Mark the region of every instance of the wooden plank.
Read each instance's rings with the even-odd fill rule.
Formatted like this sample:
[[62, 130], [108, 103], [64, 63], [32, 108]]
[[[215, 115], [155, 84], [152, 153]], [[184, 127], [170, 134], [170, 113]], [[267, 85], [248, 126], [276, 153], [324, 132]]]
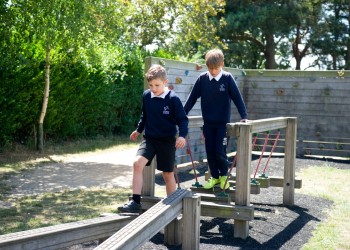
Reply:
[[[284, 179], [283, 177], [279, 176], [268, 176], [270, 186], [275, 187], [283, 187]], [[294, 182], [294, 187], [298, 189], [300, 189], [302, 186], [302, 179], [299, 177], [295, 177]], [[254, 180], [253, 175], [251, 175], [251, 180]], [[232, 176], [232, 179], [236, 179], [236, 176]], [[258, 188], [264, 188], [260, 185], [260, 187]], [[254, 186], [252, 183], [251, 187], [253, 187]], [[260, 177], [258, 177], [257, 179], [258, 181]], [[255, 185], [255, 186], [259, 186], [259, 185]], [[251, 193], [252, 195], [252, 192]]]
[[10, 234], [0, 235], [0, 249], [5, 250], [15, 250], [24, 249], [28, 250], [47, 249], [47, 250], [54, 249], [59, 249], [94, 240], [106, 238], [112, 235], [126, 225], [137, 216], [123, 216], [115, 214], [108, 216], [57, 225], [19, 232]]
[[350, 151], [350, 144], [346, 143], [341, 143], [325, 141], [312, 141], [314, 142], [308, 141], [303, 141], [302, 143], [302, 147], [306, 149], [314, 149], [321, 150], [342, 151]]
[[184, 198], [183, 203], [183, 219], [184, 225], [183, 223], [182, 239], [183, 237], [182, 249], [189, 249], [198, 250], [200, 241], [200, 226], [201, 204], [201, 197], [197, 196], [188, 197]]
[[176, 218], [165, 227], [164, 232], [164, 243], [168, 245], [177, 246], [181, 244], [182, 242], [182, 233], [183, 228], [182, 224], [183, 224], [182, 216], [180, 215]]
[[[141, 199], [142, 206], [142, 210], [147, 210], [149, 209], [157, 203], [163, 199], [164, 198], [159, 197], [149, 196], [142, 196]], [[131, 199], [132, 199], [132, 197], [128, 198]]]
[[235, 224], [237, 219], [237, 221], [250, 221], [254, 219], [254, 208], [251, 206], [244, 206], [223, 204], [219, 204], [211, 202], [207, 202], [203, 201], [201, 203], [201, 215], [204, 216], [223, 218], [231, 219], [235, 219]]
[[[275, 118], [271, 118], [255, 120], [250, 121], [246, 124], [252, 125], [250, 133], [257, 133], [286, 128], [287, 124], [287, 119], [289, 118], [283, 117], [277, 117]], [[227, 126], [227, 135], [230, 136], [239, 136], [240, 131], [239, 130], [239, 125], [245, 123], [228, 123]]]
[[[253, 128], [252, 130], [253, 125], [241, 123], [238, 127], [239, 134], [237, 140], [237, 157], [236, 177], [237, 175], [236, 184], [236, 190], [235, 201], [236, 205], [243, 206], [250, 206], [250, 172], [247, 166], [251, 166], [252, 135]], [[249, 225], [248, 221], [244, 220], [235, 220], [234, 229], [234, 237], [239, 238], [246, 239], [249, 234]]]
[[315, 148], [302, 148], [304, 149], [300, 149], [300, 154], [306, 156], [311, 156], [313, 155], [318, 156], [322, 156], [327, 157], [325, 156], [332, 157], [337, 157], [350, 158], [350, 153], [349, 151], [333, 150], [322, 150]]
[[200, 193], [202, 192], [195, 193], [195, 190], [194, 192], [192, 192], [201, 197], [201, 201], [206, 201], [218, 203], [225, 204], [223, 203], [228, 203], [232, 201], [229, 196], [227, 197], [218, 194], [210, 193]]
[[[283, 177], [275, 176], [270, 176], [268, 177], [270, 181], [270, 186], [275, 187], [283, 187], [284, 185], [284, 179]], [[295, 189], [299, 189], [302, 188], [302, 179], [299, 177], [295, 177], [294, 180], [294, 187]]]
[[[193, 187], [189, 188], [195, 193], [202, 194], [202, 193], [207, 194], [212, 194], [218, 196], [220, 196], [220, 194], [225, 193], [232, 195], [233, 195], [232, 197], [234, 198], [234, 194], [236, 193], [236, 189], [233, 187], [231, 187], [225, 190], [225, 191], [220, 188], [219, 186], [215, 186], [214, 188], [210, 189], [205, 189], [202, 187]], [[260, 189], [259, 185], [254, 184], [250, 184], [250, 193], [253, 194], [258, 194], [260, 193]], [[229, 180], [230, 184], [234, 185], [237, 183], [230, 181]]]
[[189, 128], [195, 128], [202, 127], [203, 125], [203, 120], [202, 116], [190, 116], [188, 117], [189, 121]]
[[[349, 78], [345, 77], [342, 78], [337, 70], [329, 70], [325, 71], [315, 70], [302, 71], [290, 70], [272, 70], [252, 69], [245, 70], [246, 76], [246, 78], [249, 79], [252, 77], [266, 78], [277, 77], [275, 76], [293, 79], [300, 78], [310, 78], [312, 77], [318, 79], [326, 78], [330, 78], [333, 80], [344, 80]], [[345, 70], [341, 72], [343, 72], [345, 76], [346, 76], [350, 75], [350, 71], [349, 70]]]
[[297, 118], [289, 118], [287, 127], [286, 131], [285, 146], [284, 169], [284, 175], [283, 198], [283, 204], [285, 205], [294, 206], [294, 197], [295, 191], [294, 187], [295, 171], [296, 146]]
[[152, 161], [150, 166], [144, 168], [143, 173], [143, 185], [141, 195], [144, 196], [154, 196], [155, 190], [155, 184], [154, 186], [155, 180], [155, 172], [157, 161], [155, 156]]
[[308, 93], [311, 93], [310, 90], [320, 91], [326, 95], [329, 96], [335, 93], [340, 92], [344, 90], [349, 90], [349, 88], [345, 82], [339, 82], [335, 83], [325, 82], [310, 83], [305, 79], [300, 79], [300, 81], [287, 81], [283, 79], [285, 78], [280, 78], [278, 82], [269, 81], [265, 81], [260, 78], [255, 81], [248, 81], [246, 85], [252, 93], [256, 93], [261, 90], [267, 90], [263, 94], [267, 93], [270, 89], [282, 89], [286, 91], [279, 94], [290, 93], [291, 91], [295, 91], [291, 93], [299, 92], [304, 90]]
[[139, 216], [134, 220], [114, 234], [95, 249], [98, 250], [117, 249], [119, 250], [124, 249], [126, 250], [138, 248], [147, 241], [178, 216], [182, 211], [182, 199], [191, 195], [191, 191], [179, 189], [172, 194], [170, 196], [159, 202], [151, 208]]
[[288, 102], [281, 101], [275, 102], [264, 102], [263, 107], [261, 102], [255, 102], [251, 104], [250, 103], [250, 108], [253, 109], [262, 109], [260, 108], [269, 109], [275, 109], [276, 105], [278, 105], [279, 109], [282, 110], [289, 110], [293, 109], [293, 111], [303, 111], [305, 110], [305, 106], [308, 106], [308, 110], [321, 110], [325, 112], [340, 112], [345, 114], [349, 114], [346, 112], [349, 106], [350, 102], [346, 103], [342, 102], [341, 104], [337, 103], [327, 103], [323, 102], [315, 103], [306, 102], [308, 103], [295, 102], [295, 99], [294, 101]]

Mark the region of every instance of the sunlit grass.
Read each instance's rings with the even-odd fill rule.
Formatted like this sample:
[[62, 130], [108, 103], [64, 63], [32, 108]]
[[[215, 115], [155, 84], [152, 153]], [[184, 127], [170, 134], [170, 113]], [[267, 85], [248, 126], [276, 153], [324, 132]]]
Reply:
[[301, 175], [303, 182], [303, 187], [300, 192], [304, 194], [320, 197], [330, 200], [335, 204], [327, 211], [328, 216], [326, 220], [319, 225], [313, 233], [313, 236], [308, 243], [304, 245], [303, 249], [350, 249], [349, 234], [350, 236], [350, 185], [349, 181], [350, 175], [350, 170], [343, 170], [330, 167], [326, 164], [320, 167], [316, 166], [302, 170]]
[[132, 142], [127, 135], [123, 136], [104, 137], [87, 139], [81, 139], [74, 141], [52, 142], [48, 142], [45, 144], [44, 151], [40, 153], [28, 146], [18, 145], [14, 146], [3, 151], [0, 155], [0, 176], [16, 173], [39, 165], [51, 162], [57, 162], [61, 161], [72, 154], [85, 153], [89, 152], [91, 153], [110, 150], [111, 151], [127, 149], [138, 145], [138, 142]]
[[117, 207], [127, 201], [130, 194], [130, 189], [90, 189], [67, 191], [56, 193], [48, 193], [40, 195], [34, 195], [23, 197], [10, 196], [1, 198], [3, 202], [7, 202], [12, 205], [7, 208], [0, 208], [0, 234], [4, 234], [64, 223], [99, 217], [103, 213], [108, 213], [115, 212]]

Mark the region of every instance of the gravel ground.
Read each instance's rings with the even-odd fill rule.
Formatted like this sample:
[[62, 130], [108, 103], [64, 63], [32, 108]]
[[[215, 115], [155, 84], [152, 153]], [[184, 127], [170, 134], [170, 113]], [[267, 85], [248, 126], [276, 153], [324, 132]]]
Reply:
[[[233, 225], [234, 221], [220, 218], [201, 217], [200, 238], [200, 249], [253, 249], [300, 249], [308, 240], [312, 236], [312, 232], [318, 224], [326, 219], [326, 212], [332, 205], [331, 201], [315, 197], [304, 195], [296, 192], [295, 197], [295, 206], [287, 207], [282, 205], [283, 197], [283, 189], [275, 187], [261, 188], [261, 193], [257, 195], [251, 195], [251, 203], [254, 208], [254, 220], [249, 223], [249, 236], [246, 240], [238, 239], [233, 237]], [[163, 242], [164, 237], [162, 233], [158, 233], [150, 241], [143, 245], [142, 249], [181, 249], [181, 246], [165, 246]], [[283, 158], [272, 158], [269, 163], [266, 174], [272, 176], [283, 176]], [[325, 162], [322, 160], [308, 159], [296, 159], [296, 174], [303, 168], [307, 168], [313, 166], [322, 166]], [[194, 183], [193, 179], [188, 181], [188, 173], [179, 171], [179, 179], [185, 181], [181, 183], [183, 189]], [[349, 169], [349, 162], [328, 162], [328, 166], [343, 169]], [[204, 164], [196, 168], [199, 170], [199, 178], [201, 181], [207, 168]], [[162, 180], [159, 176], [156, 180], [157, 184], [162, 184]], [[252, 165], [255, 169], [258, 160], [253, 160]], [[260, 165], [260, 170], [265, 165]]]

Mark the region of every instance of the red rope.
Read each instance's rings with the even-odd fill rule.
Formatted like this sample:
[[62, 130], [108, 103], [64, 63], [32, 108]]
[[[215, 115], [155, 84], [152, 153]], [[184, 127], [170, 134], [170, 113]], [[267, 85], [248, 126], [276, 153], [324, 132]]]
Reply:
[[269, 132], [267, 132], [266, 135], [265, 141], [263, 147], [259, 160], [259, 161], [256, 168], [254, 175], [253, 179], [254, 178], [255, 179], [257, 172], [258, 171], [261, 160], [265, 151], [269, 136]]
[[275, 148], [277, 144], [280, 134], [280, 130], [279, 130], [274, 143], [269, 156], [266, 163], [264, 168], [263, 170], [263, 174], [264, 174], [267, 167], [270, 159]]
[[188, 136], [186, 136], [187, 146], [187, 153], [191, 154], [190, 155], [192, 166], [193, 169], [196, 182], [198, 182], [196, 171], [194, 164], [193, 158], [191, 150], [189, 141]]
[[[226, 179], [224, 186], [225, 187], [231, 174], [232, 170], [233, 169], [238, 157], [237, 156], [237, 152], [236, 155], [235, 155], [232, 163], [227, 176], [229, 176]], [[252, 145], [252, 148], [254, 148], [257, 138], [257, 133], [254, 137]]]

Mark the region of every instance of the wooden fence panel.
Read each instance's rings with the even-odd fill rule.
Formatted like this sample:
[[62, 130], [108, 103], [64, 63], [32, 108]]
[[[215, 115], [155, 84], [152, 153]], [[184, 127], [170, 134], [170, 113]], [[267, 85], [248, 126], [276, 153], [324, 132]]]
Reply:
[[[350, 71], [298, 71], [276, 70], [242, 70], [230, 68], [223, 68], [233, 75], [245, 101], [250, 119], [255, 120], [276, 117], [297, 117], [298, 121], [297, 142], [298, 156], [309, 155], [337, 156], [350, 158], [350, 125], [350, 79]], [[175, 90], [184, 104], [199, 74], [207, 70], [206, 66], [202, 64], [191, 63], [152, 57], [148, 57], [145, 61], [145, 71], [152, 64], [158, 63], [163, 65], [167, 70], [170, 83], [169, 87]], [[190, 128], [190, 142], [194, 160], [202, 160], [206, 158], [203, 140], [200, 129]], [[177, 151], [179, 164], [190, 160], [185, 149]], [[200, 99], [188, 115], [192, 116], [201, 116]], [[231, 123], [239, 121], [240, 117], [236, 109], [232, 103]], [[236, 138], [229, 140], [228, 153], [236, 150]], [[283, 139], [278, 143], [277, 152], [283, 152]]]

